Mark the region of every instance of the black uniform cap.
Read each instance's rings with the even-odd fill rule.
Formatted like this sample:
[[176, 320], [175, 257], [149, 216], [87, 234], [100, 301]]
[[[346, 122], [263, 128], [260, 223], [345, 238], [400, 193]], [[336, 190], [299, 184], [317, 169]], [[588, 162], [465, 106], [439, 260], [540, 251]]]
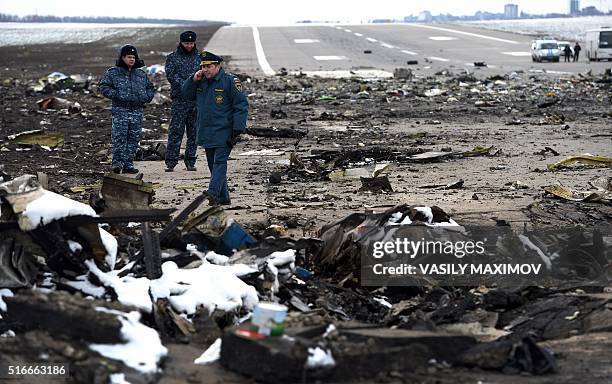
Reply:
[[139, 56], [135, 47], [131, 45], [125, 45], [121, 48], [120, 53], [120, 57], [123, 57], [129, 55], [133, 55], [137, 57]]
[[200, 57], [201, 61], [201, 65], [204, 65], [218, 63], [222, 62], [223, 60], [222, 58], [210, 52], [206, 51], [202, 51]]
[[196, 33], [192, 31], [185, 31], [180, 34], [180, 42], [195, 42], [197, 37]]
[[144, 67], [144, 61], [139, 58], [137, 51], [135, 47], [131, 45], [123, 45], [119, 51], [119, 56], [116, 61], [115, 65], [121, 67], [128, 68], [122, 58], [128, 55], [135, 55], [136, 61], [133, 68], [140, 68]]

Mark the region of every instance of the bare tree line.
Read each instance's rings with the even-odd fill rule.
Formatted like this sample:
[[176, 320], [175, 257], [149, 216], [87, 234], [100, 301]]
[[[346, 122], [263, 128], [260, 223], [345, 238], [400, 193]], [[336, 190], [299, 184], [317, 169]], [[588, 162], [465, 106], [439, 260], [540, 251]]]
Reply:
[[80, 16], [62, 16], [64, 17], [49, 15], [28, 15], [22, 16], [0, 13], [0, 22], [8, 22], [45, 23], [49, 22], [60, 23], [113, 23], [166, 24], [183, 24], [198, 25], [215, 23], [219, 23], [218, 21], [206, 20], [191, 20], [146, 18], [142, 17], [120, 17], [98, 16], [94, 17]]

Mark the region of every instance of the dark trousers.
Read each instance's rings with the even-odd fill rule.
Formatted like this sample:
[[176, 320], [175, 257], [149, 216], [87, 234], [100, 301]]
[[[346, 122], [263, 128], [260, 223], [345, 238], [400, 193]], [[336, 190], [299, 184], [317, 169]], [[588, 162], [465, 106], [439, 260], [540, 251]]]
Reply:
[[190, 102], [173, 101], [171, 108], [171, 120], [168, 137], [166, 156], [165, 160], [166, 166], [172, 168], [176, 166], [179, 160], [180, 146], [185, 132], [187, 139], [185, 150], [184, 162], [187, 167], [194, 166], [196, 161], [196, 153], [197, 149], [196, 140], [196, 130], [195, 126], [196, 116], [196, 109], [194, 103]]
[[208, 166], [211, 174], [208, 190], [209, 195], [220, 202], [226, 202], [230, 201], [227, 180], [227, 162], [232, 148], [227, 147], [211, 148], [205, 148]]
[[133, 159], [138, 148], [143, 122], [143, 108], [134, 108], [112, 107], [112, 131], [111, 135], [112, 141], [112, 167], [117, 168], [130, 169], [134, 168]]

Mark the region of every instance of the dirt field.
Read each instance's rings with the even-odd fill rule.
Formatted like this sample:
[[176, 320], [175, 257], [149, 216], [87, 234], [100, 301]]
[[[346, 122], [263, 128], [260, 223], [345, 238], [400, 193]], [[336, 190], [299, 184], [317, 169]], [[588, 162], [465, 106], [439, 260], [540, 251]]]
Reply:
[[[323, 225], [356, 212], [379, 211], [401, 204], [439, 206], [459, 223], [493, 225], [508, 222], [514, 227], [564, 226], [575, 224], [611, 229], [612, 205], [604, 202], [570, 202], [545, 195], [543, 187], [559, 183], [574, 190], [594, 190], [588, 182], [601, 177], [610, 177], [610, 167], [583, 166], [551, 171], [546, 167], [569, 156], [586, 153], [612, 157], [612, 78], [595, 73], [571, 78], [534, 72], [503, 74], [493, 78], [480, 77], [477, 69], [470, 77], [456, 68], [426, 78], [366, 80], [362, 79], [325, 80], [288, 75], [267, 79], [240, 73], [250, 104], [249, 133], [234, 149], [228, 166], [232, 204], [227, 212], [259, 239], [270, 224], [282, 225], [292, 237], [314, 236]], [[0, 152], [0, 162], [6, 173], [14, 176], [41, 171], [49, 175], [49, 189], [87, 203], [104, 173], [110, 171], [110, 102], [97, 94], [95, 85], [105, 69], [114, 63], [117, 47], [127, 42], [111, 40], [83, 45], [49, 45], [0, 48], [0, 134], [2, 141], [9, 135], [36, 129], [65, 132], [65, 143], [60, 149], [49, 151], [37, 145], [24, 149], [7, 142]], [[403, 378], [385, 378], [386, 382], [454, 382], [539, 383], [584, 380], [604, 383], [609, 375], [610, 333], [587, 333], [545, 342], [560, 353], [558, 376], [528, 377], [470, 370], [445, 369]], [[203, 149], [198, 149], [197, 172], [186, 172], [181, 161], [173, 173], [164, 173], [164, 161], [136, 161], [146, 181], [155, 183], [155, 208], [183, 208], [207, 187], [209, 175]], [[255, 381], [224, 370], [217, 364], [201, 367], [191, 363], [204, 347], [177, 343], [170, 346], [171, 354], [161, 383], [198, 382], [250, 383]], [[182, 27], [148, 30], [134, 41], [147, 65], [164, 63], [164, 53], [173, 50]], [[90, 87], [65, 93], [40, 94], [30, 90], [37, 80], [55, 71], [92, 76]], [[170, 104], [146, 106], [142, 146], [165, 142], [170, 113]], [[36, 100], [53, 95], [81, 103], [83, 113], [71, 115], [37, 109]], [[386, 173], [393, 191], [363, 190], [359, 176], [371, 174], [375, 165], [391, 163]], [[201, 47], [218, 27], [195, 27]], [[410, 156], [436, 151], [437, 155], [421, 161]], [[162, 79], [155, 84], [168, 96], [167, 85]], [[74, 192], [71, 188], [84, 186], [84, 191]]]

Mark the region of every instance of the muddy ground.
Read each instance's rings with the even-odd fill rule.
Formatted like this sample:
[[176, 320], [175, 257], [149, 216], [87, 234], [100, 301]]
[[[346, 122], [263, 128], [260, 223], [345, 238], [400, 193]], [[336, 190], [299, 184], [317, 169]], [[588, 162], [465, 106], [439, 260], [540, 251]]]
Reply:
[[[576, 190], [590, 190], [589, 180], [610, 175], [610, 167], [581, 166], [550, 172], [546, 166], [571, 155], [587, 153], [609, 157], [612, 139], [611, 78], [595, 73], [582, 76], [552, 75], [540, 72], [504, 73], [492, 78], [451, 68], [431, 76], [406, 79], [312, 79], [297, 75], [283, 75], [267, 79], [251, 74], [240, 74], [251, 106], [248, 127], [253, 130], [235, 148], [229, 163], [229, 181], [233, 204], [228, 213], [258, 237], [269, 224], [283, 225], [291, 237], [314, 236], [323, 225], [354, 212], [379, 211], [401, 204], [439, 206], [458, 222], [496, 225], [505, 222], [517, 227], [579, 224], [611, 228], [612, 206], [599, 202], [571, 202], [545, 196], [543, 187], [559, 183]], [[49, 175], [49, 189], [86, 203], [110, 165], [110, 102], [97, 94], [95, 84], [105, 69], [114, 63], [116, 47], [128, 42], [111, 40], [81, 45], [49, 45], [0, 48], [0, 136], [36, 129], [65, 132], [65, 145], [52, 152], [37, 146], [24, 148], [4, 143], [0, 156], [5, 172], [13, 176], [41, 171]], [[410, 377], [386, 377], [387, 382], [526, 382], [530, 383], [590, 381], [604, 383], [612, 374], [607, 357], [612, 350], [609, 331], [552, 338], [544, 343], [559, 353], [559, 374], [537, 377], [506, 375], [475, 370], [440, 368]], [[198, 150], [197, 173], [187, 172], [180, 162], [174, 173], [164, 173], [164, 161], [137, 161], [136, 166], [144, 173], [144, 180], [156, 183], [155, 208], [184, 207], [207, 185], [208, 173], [203, 150]], [[160, 382], [253, 382], [215, 364], [202, 367], [190, 363], [206, 348], [202, 344], [170, 344], [171, 356]], [[133, 42], [147, 65], [164, 63], [164, 53], [173, 50], [180, 28], [168, 28], [144, 32]], [[34, 82], [54, 71], [92, 76], [90, 87], [69, 92], [57, 91], [47, 95], [29, 90]], [[340, 174], [348, 168], [371, 167], [380, 162], [391, 162], [387, 174], [393, 191], [374, 192], [361, 190], [361, 179]], [[170, 111], [169, 104], [146, 106], [142, 146], [164, 142]], [[75, 115], [39, 110], [35, 101], [48, 96], [58, 96], [81, 103], [84, 112]], [[434, 150], [450, 154], [447, 158], [417, 162], [409, 156]], [[201, 47], [217, 27], [195, 27]], [[478, 147], [491, 148], [470, 157], [464, 154]], [[155, 84], [168, 96], [167, 85], [162, 79]], [[464, 181], [459, 189], [444, 188], [460, 179]], [[284, 137], [277, 132], [263, 138], [273, 128], [289, 134]], [[271, 155], [254, 152], [268, 149], [276, 152]], [[288, 162], [293, 151], [300, 161]], [[73, 187], [86, 187], [76, 192]]]

